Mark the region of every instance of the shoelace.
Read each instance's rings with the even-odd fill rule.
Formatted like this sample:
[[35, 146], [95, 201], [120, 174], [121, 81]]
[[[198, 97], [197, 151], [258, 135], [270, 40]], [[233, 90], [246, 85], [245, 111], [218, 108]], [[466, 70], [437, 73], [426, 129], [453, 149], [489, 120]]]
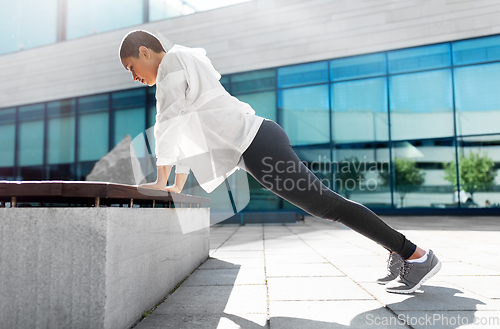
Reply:
[[413, 263], [408, 263], [410, 262], [403, 261], [403, 265], [399, 268], [399, 273], [401, 278], [405, 278], [408, 273], [410, 268], [413, 267]]
[[391, 266], [397, 263], [395, 254], [392, 254], [391, 252], [389, 259], [387, 261], [387, 273], [390, 274], [391, 274], [390, 266], [391, 267], [393, 267]]

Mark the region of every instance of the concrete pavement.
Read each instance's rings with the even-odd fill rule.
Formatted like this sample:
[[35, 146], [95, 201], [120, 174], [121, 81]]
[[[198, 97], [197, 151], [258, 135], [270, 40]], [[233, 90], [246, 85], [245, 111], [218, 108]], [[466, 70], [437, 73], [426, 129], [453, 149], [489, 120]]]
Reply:
[[385, 274], [385, 264], [388, 254], [384, 249], [365, 237], [339, 224], [307, 216], [303, 224], [280, 226], [216, 226], [211, 229], [211, 257], [194, 272], [150, 315], [137, 324], [136, 329], [165, 328], [301, 328], [500, 328], [500, 217], [385, 217], [386, 222], [403, 233], [413, 242], [425, 249], [432, 249], [443, 263], [441, 271], [423, 285], [416, 293], [409, 295], [392, 294], [385, 292], [384, 287], [376, 283], [376, 279]]

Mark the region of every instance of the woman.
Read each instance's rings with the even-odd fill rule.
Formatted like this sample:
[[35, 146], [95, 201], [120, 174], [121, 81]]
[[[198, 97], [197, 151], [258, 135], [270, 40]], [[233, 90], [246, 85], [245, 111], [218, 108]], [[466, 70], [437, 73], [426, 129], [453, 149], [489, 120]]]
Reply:
[[[431, 250], [427, 252], [414, 244], [366, 207], [343, 197], [326, 187], [297, 157], [284, 130], [277, 123], [255, 115], [255, 111], [248, 105], [231, 96], [219, 82], [221, 76], [213, 67], [204, 50], [199, 48], [190, 48], [176, 45], [166, 52], [158, 38], [147, 31], [137, 30], [125, 35], [120, 47], [120, 58], [124, 67], [132, 73], [134, 79], [150, 86], [156, 84], [157, 112], [154, 130], [155, 134], [158, 175], [155, 182], [140, 186], [180, 193], [191, 169], [202, 189], [210, 193], [237, 169], [245, 170], [264, 186], [279, 196], [314, 216], [338, 222], [376, 242], [389, 251], [388, 275], [376, 282], [386, 284], [386, 291], [394, 293], [411, 293], [418, 289], [422, 283], [439, 271], [441, 263]], [[173, 186], [165, 186], [173, 164], [176, 164], [176, 178]], [[399, 278], [395, 280], [399, 271]]]

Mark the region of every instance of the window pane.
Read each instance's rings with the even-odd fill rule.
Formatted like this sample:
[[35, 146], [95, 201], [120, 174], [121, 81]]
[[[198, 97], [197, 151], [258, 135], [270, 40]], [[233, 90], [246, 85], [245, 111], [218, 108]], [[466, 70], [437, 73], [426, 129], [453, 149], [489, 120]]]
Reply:
[[14, 166], [15, 146], [15, 107], [10, 109], [1, 109], [0, 112], [0, 167], [5, 167]]
[[359, 78], [379, 76], [386, 74], [386, 63], [385, 54], [381, 53], [374, 54], [338, 59], [330, 61], [331, 81], [339, 81]]
[[463, 65], [475, 63], [495, 61], [500, 60], [500, 36], [495, 36], [462, 41], [452, 43], [453, 53], [453, 61], [454, 65]]
[[248, 92], [253, 92], [267, 90], [276, 88], [276, 71], [273, 69], [267, 70], [245, 73], [231, 75], [231, 92], [233, 95]]
[[18, 157], [18, 165], [21, 166], [43, 165], [44, 139], [44, 120], [34, 120], [36, 121], [20, 122], [19, 125], [19, 134]]
[[74, 162], [75, 127], [75, 119], [73, 115], [60, 118], [52, 118], [48, 120], [48, 149], [47, 160], [48, 164], [58, 164]]
[[45, 109], [45, 105], [43, 104], [36, 104], [32, 105], [29, 105], [20, 107], [19, 110], [19, 120], [21, 121], [38, 120], [43, 120], [44, 116]]
[[8, 53], [54, 43], [57, 41], [57, 6], [58, 0], [17, 0], [15, 1], [0, 1], [0, 12], [2, 16], [0, 23], [0, 54]]
[[304, 145], [322, 143], [329, 143], [330, 138], [329, 127], [329, 108], [328, 85], [321, 85], [308, 87], [281, 90], [279, 93], [279, 106], [281, 119], [280, 123], [289, 136], [292, 145]]
[[108, 140], [109, 128], [108, 130], [109, 121], [108, 112], [103, 112], [99, 113], [82, 115], [79, 117], [78, 132], [78, 161], [83, 161], [98, 160], [108, 152]]
[[447, 67], [451, 65], [450, 48], [449, 44], [439, 44], [441, 45], [436, 45], [400, 50], [388, 52], [388, 65], [390, 74], [414, 71], [433, 69]]
[[389, 148], [387, 143], [348, 143], [344, 144], [336, 144], [333, 151], [334, 159], [331, 165], [332, 170], [335, 174], [334, 179], [336, 191], [347, 198], [360, 203], [370, 208], [391, 207], [391, 190], [389, 185], [384, 185], [380, 176], [389, 172]]
[[[145, 136], [149, 145], [150, 149], [148, 153], [152, 156], [155, 156], [155, 148], [156, 142], [154, 136], [154, 125], [156, 121], [156, 107], [151, 107], [148, 109], [149, 113], [149, 120], [148, 126], [146, 130], [147, 136]], [[137, 154], [139, 158], [140, 156], [141, 155]]]
[[487, 136], [462, 138], [459, 143], [459, 154], [465, 156], [459, 159], [460, 169], [460, 184], [462, 192], [460, 194], [461, 207], [500, 207], [500, 177], [498, 170], [500, 163], [500, 135]]
[[496, 63], [494, 64], [478, 65], [459, 68], [455, 69], [455, 87], [457, 118], [457, 134], [462, 135], [477, 134], [496, 133], [500, 132], [500, 95], [499, 91], [500, 81], [500, 64]]
[[194, 13], [194, 9], [180, 0], [149, 0], [149, 21], [155, 21]]
[[411, 139], [437, 137], [454, 136], [453, 119], [453, 107], [451, 81], [451, 70], [439, 70], [412, 74], [399, 75], [390, 77], [390, 104], [391, 136], [393, 140]]
[[[127, 134], [130, 135], [132, 140], [139, 134], [142, 134], [145, 130], [145, 108], [136, 108], [134, 109], [120, 110], [115, 112], [114, 146], [115, 146], [122, 141]], [[138, 157], [143, 157], [145, 154], [145, 147], [144, 143], [134, 143], [135, 152]]]
[[306, 64], [280, 68], [278, 70], [278, 87], [280, 88], [320, 83], [324, 82], [328, 82], [328, 62], [320, 62], [316, 63]]
[[381, 78], [367, 79], [344, 82], [340, 82], [332, 84], [332, 129], [333, 139], [336, 143], [358, 141], [365, 141], [388, 140], [388, 123], [386, 78]]
[[[454, 200], [455, 185], [446, 179], [446, 164], [455, 160], [455, 148], [453, 139], [413, 141], [406, 141], [395, 143], [393, 150], [393, 165], [394, 171], [393, 175], [395, 187], [394, 201], [397, 208], [412, 207], [453, 208], [458, 207]], [[390, 177], [385, 176], [386, 180]]]
[[70, 99], [66, 100], [61, 100], [47, 103], [47, 113], [48, 117], [54, 117], [68, 115], [74, 115], [75, 111], [76, 103], [76, 99]]
[[241, 101], [247, 103], [256, 111], [256, 115], [275, 121], [276, 121], [276, 91], [270, 91], [268, 92], [264, 92], [251, 94], [247, 94], [236, 96]]
[[106, 1], [98, 0], [88, 0], [84, 1], [78, 0], [67, 0], [67, 29], [66, 36], [68, 40], [103, 32], [114, 30], [143, 23], [143, 0], [110, 0]]
[[82, 97], [78, 99], [78, 113], [87, 113], [104, 111], [108, 111], [109, 107], [109, 95], [104, 93], [103, 95], [91, 96], [86, 97]]
[[146, 88], [140, 88], [138, 89], [130, 90], [119, 92], [114, 92], [111, 97], [112, 101], [112, 108], [117, 109], [137, 107], [146, 106]]
[[18, 156], [18, 165], [21, 166], [43, 165], [44, 139], [44, 122], [45, 104], [35, 104], [33, 105], [23, 106], [19, 108], [19, 133]]
[[220, 80], [220, 82], [224, 88], [228, 91], [230, 91], [229, 76], [222, 76]]
[[74, 180], [75, 178], [75, 165], [73, 164], [58, 164], [54, 165], [51, 165], [47, 166], [47, 170], [46, 171], [47, 175], [46, 179], [51, 180]]

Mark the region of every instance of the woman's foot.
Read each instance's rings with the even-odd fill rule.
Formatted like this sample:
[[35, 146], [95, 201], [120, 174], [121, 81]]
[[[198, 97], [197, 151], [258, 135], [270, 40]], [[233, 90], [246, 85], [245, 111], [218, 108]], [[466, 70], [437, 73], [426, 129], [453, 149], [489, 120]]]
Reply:
[[384, 277], [378, 279], [377, 282], [379, 284], [384, 285], [397, 278], [399, 274], [399, 270], [403, 263], [403, 261], [402, 257], [395, 253], [389, 253], [389, 257], [387, 261], [387, 275]]
[[386, 288], [386, 292], [407, 294], [412, 293], [420, 288], [421, 284], [429, 279], [433, 276], [440, 270], [442, 265], [438, 258], [434, 254], [432, 250], [428, 251], [426, 260], [422, 262], [409, 262], [410, 259], [403, 261], [403, 263], [399, 270], [399, 278], [387, 284]]
[[159, 190], [164, 191], [166, 188], [166, 184], [162, 184], [157, 181], [149, 183], [139, 185], [138, 188], [145, 188]]

